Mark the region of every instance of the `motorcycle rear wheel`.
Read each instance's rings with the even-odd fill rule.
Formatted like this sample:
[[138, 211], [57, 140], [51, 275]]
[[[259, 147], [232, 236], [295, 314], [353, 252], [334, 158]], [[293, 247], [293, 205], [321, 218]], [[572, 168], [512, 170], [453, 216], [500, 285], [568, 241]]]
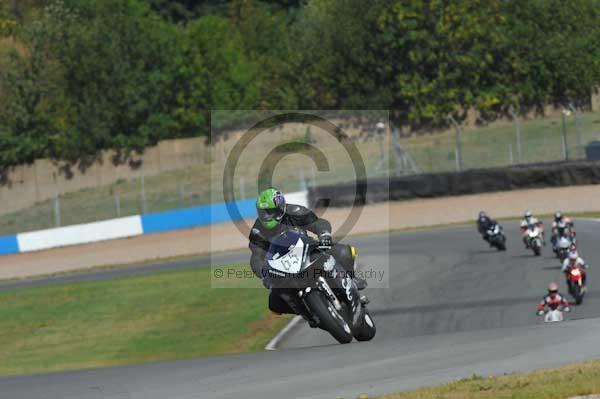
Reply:
[[365, 309], [361, 324], [358, 328], [353, 337], [358, 341], [370, 341], [375, 336], [376, 332], [376, 327], [368, 311]]

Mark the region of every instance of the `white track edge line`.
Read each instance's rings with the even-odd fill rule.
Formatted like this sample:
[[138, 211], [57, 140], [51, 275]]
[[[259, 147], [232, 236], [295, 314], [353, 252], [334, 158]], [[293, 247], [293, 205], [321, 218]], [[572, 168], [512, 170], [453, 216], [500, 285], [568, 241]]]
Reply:
[[295, 316], [283, 329], [279, 331], [277, 335], [271, 339], [264, 349], [267, 350], [276, 350], [279, 343], [283, 338], [302, 318], [301, 316]]

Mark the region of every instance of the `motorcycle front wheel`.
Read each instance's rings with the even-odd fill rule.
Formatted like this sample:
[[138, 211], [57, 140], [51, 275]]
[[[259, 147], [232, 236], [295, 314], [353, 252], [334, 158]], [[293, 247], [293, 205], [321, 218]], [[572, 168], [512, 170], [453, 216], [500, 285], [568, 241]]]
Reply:
[[583, 296], [580, 285], [572, 282], [573, 289], [572, 290], [572, 295], [575, 299], [575, 303], [579, 306], [582, 302], [583, 300]]
[[505, 251], [506, 249], [506, 242], [504, 238], [499, 238], [496, 242], [496, 248], [501, 251]]
[[540, 256], [541, 254], [541, 246], [540, 247], [535, 241], [532, 248], [535, 256]]
[[340, 343], [350, 343], [353, 338], [352, 332], [349, 325], [321, 291], [313, 290], [308, 296], [304, 298], [304, 301], [309, 310], [316, 319], [319, 327], [327, 331]]

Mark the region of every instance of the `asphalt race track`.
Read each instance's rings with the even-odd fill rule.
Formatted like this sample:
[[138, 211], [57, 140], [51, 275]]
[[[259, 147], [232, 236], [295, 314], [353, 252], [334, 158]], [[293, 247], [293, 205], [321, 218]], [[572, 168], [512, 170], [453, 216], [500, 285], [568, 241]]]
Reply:
[[[502, 253], [487, 247], [472, 227], [444, 228], [434, 230], [361, 237], [352, 240], [360, 248], [362, 264], [368, 267], [383, 261], [382, 252], [390, 251], [389, 289], [367, 289], [371, 302], [369, 306], [379, 331], [373, 342], [338, 345], [326, 334], [300, 323], [281, 343], [282, 348], [275, 351], [134, 366], [20, 377], [0, 378], [0, 398], [132, 398], [315, 398], [356, 397], [360, 393], [374, 395], [440, 383], [477, 374], [499, 374], [552, 366], [600, 357], [600, 278], [595, 268], [600, 266], [600, 248], [595, 246], [600, 235], [600, 221], [576, 220], [580, 253], [591, 266], [588, 275], [589, 291], [582, 304], [567, 316], [568, 322], [544, 325], [534, 311], [550, 280], [556, 280], [565, 292], [564, 278], [549, 246], [544, 249], [541, 257], [534, 257], [519, 241], [516, 222], [505, 223], [505, 231], [508, 237], [508, 251]], [[113, 271], [110, 277], [99, 275], [93, 278], [113, 278], [124, 272]], [[72, 279], [92, 279], [85, 274], [68, 277]], [[152, 267], [161, 270], [169, 267], [165, 265]]]

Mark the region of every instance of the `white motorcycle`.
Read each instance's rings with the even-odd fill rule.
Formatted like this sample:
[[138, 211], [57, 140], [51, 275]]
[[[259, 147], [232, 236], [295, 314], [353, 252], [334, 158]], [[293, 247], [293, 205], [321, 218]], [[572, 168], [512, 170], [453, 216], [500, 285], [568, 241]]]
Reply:
[[563, 235], [558, 239], [556, 247], [556, 254], [561, 263], [566, 259], [573, 244], [571, 240], [565, 235]]
[[[544, 315], [544, 322], [547, 323], [561, 322], [564, 321], [564, 316], [563, 311], [558, 308], [554, 309], [551, 309], [544, 313], [544, 311], [541, 311], [537, 314], [541, 316]], [[564, 311], [566, 312], [570, 312], [570, 308], [565, 308]]]
[[540, 256], [543, 243], [541, 229], [534, 225], [529, 225], [526, 233], [527, 235], [527, 246], [534, 252], [535, 256]]
[[506, 238], [503, 232], [502, 228], [499, 224], [495, 223], [492, 227], [486, 231], [489, 243], [496, 248], [501, 251], [506, 251]]

